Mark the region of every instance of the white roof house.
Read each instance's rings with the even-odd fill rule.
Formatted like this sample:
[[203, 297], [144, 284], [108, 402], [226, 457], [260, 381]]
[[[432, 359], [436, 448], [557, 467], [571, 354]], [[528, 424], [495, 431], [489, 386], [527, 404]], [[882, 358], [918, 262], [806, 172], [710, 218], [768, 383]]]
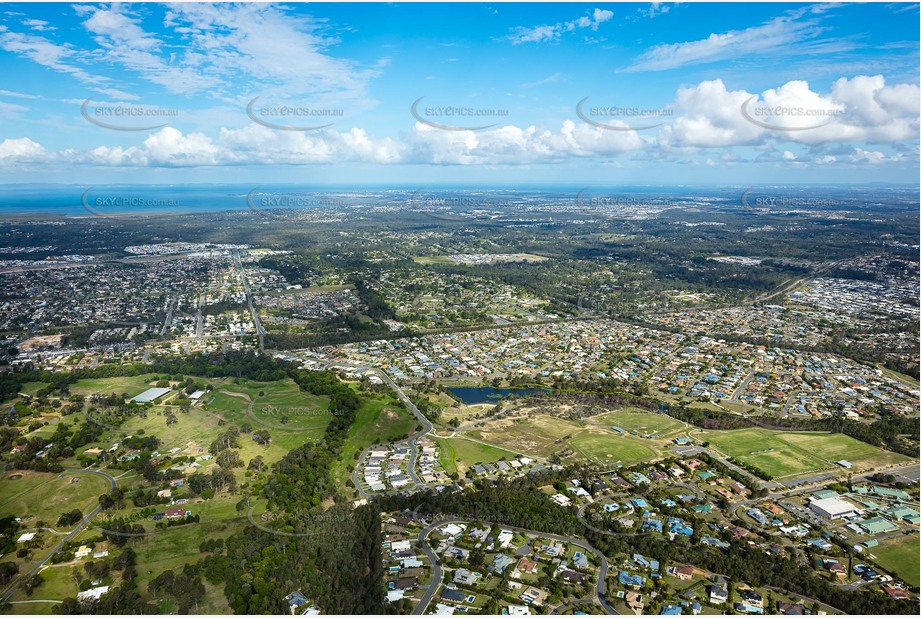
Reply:
[[108, 592], [109, 588], [108, 586], [100, 586], [77, 593], [77, 600], [82, 602], [92, 600], [98, 600], [104, 594]]

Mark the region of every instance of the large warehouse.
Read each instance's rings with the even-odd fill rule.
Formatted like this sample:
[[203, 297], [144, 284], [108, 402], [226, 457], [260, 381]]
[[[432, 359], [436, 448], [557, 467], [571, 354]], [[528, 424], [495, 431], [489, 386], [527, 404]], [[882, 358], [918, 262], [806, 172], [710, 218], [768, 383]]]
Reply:
[[132, 402], [141, 403], [145, 403], [154, 401], [170, 392], [171, 388], [150, 388], [131, 399]]
[[809, 503], [809, 507], [816, 513], [821, 516], [833, 520], [844, 517], [848, 517], [859, 514], [857, 507], [848, 502], [836, 497], [821, 499], [814, 499]]

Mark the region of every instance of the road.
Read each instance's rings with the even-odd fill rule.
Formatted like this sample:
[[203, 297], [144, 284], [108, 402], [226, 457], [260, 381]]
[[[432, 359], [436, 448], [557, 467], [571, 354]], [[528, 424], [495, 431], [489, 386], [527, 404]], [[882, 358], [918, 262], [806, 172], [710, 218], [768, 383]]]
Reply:
[[236, 265], [240, 272], [246, 299], [256, 330], [259, 342], [259, 347], [260, 351], [264, 350], [264, 336], [266, 332], [262, 325], [257, 312], [255, 309], [250, 288], [240, 256], [239, 249], [233, 249], [232, 254]]
[[200, 296], [197, 310], [196, 327], [196, 331], [195, 338], [201, 338], [203, 331], [203, 320], [202, 309], [204, 301], [204, 292], [201, 292]]
[[[574, 545], [593, 553], [598, 560], [600, 565], [595, 589], [596, 597], [590, 601], [600, 605], [608, 615], [619, 615], [616, 609], [608, 603], [605, 593], [607, 574], [609, 567], [608, 562], [604, 554], [583, 540], [554, 534], [529, 530], [502, 524], [502, 528], [522, 533], [530, 537], [538, 536]], [[427, 526], [419, 533], [418, 540], [420, 546], [433, 565], [433, 580], [413, 612], [414, 616], [423, 614], [443, 582], [443, 570], [437, 556], [427, 542], [428, 535], [435, 529], [451, 523], [466, 523], [463, 518], [453, 520], [438, 520]]]
[[422, 430], [408, 439], [410, 454], [407, 464], [409, 477], [416, 486], [425, 484], [416, 472], [418, 456], [418, 447], [415, 441], [433, 431], [434, 426], [418, 409], [386, 372], [377, 368], [346, 361], [337, 361], [328, 365], [329, 368], [343, 368], [349, 370], [359, 369], [376, 375], [389, 387], [395, 392], [398, 398], [417, 419], [423, 426]]
[[178, 294], [172, 297], [168, 302], [169, 302], [167, 314], [162, 327], [159, 334], [162, 336], [166, 333], [170, 325], [178, 298]]
[[[76, 527], [54, 546], [44, 558], [35, 564], [33, 568], [25, 574], [18, 577], [4, 593], [0, 597], [0, 604], [4, 603], [16, 592], [21, 582], [30, 577], [41, 569], [61, 548], [84, 528], [86, 527], [93, 518], [101, 510], [101, 506], [97, 506], [94, 510], [87, 515]], [[106, 473], [96, 470], [66, 468], [65, 470], [69, 472], [84, 472], [93, 474], [107, 478], [113, 490], [116, 486], [116, 479]]]

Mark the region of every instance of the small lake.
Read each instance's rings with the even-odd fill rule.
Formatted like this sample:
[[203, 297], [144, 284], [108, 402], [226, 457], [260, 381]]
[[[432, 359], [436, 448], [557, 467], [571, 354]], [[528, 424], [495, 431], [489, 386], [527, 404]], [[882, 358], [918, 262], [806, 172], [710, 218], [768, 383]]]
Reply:
[[495, 388], [491, 386], [484, 386], [482, 387], [449, 387], [446, 390], [461, 400], [464, 404], [469, 405], [488, 403], [498, 403], [499, 400], [511, 397], [521, 397], [533, 395], [540, 393], [551, 392], [551, 389], [534, 387], [518, 388]]

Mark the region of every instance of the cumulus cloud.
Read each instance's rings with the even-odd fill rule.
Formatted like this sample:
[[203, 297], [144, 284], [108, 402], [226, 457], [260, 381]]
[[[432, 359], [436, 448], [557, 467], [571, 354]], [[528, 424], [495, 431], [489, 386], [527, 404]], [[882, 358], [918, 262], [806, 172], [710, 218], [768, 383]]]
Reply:
[[[887, 85], [882, 76], [860, 76], [835, 80], [829, 92], [817, 92], [806, 81], [794, 80], [758, 93], [732, 89], [719, 79], [680, 88], [668, 107], [675, 112], [669, 122], [655, 131], [615, 131], [567, 118], [554, 127], [506, 124], [479, 131], [444, 131], [418, 121], [408, 132], [396, 136], [376, 135], [360, 127], [343, 128], [343, 123], [320, 131], [277, 131], [257, 123], [210, 132], [183, 131], [172, 126], [153, 132], [132, 145], [100, 146], [82, 152], [48, 152], [30, 138], [8, 139], [0, 147], [0, 156], [8, 161], [59, 160], [98, 166], [198, 167], [244, 165], [314, 165], [360, 163], [387, 165], [526, 165], [587, 159], [611, 163], [620, 160], [663, 160], [680, 156], [702, 165], [709, 161], [726, 164], [748, 160], [800, 166], [833, 164], [868, 165], [916, 160], [919, 129], [919, 87], [911, 84]], [[806, 130], [782, 131], [804, 121], [801, 115], [756, 115], [756, 110], [801, 109], [831, 110], [835, 113], [826, 124]]]
[[706, 81], [694, 86], [679, 89], [674, 106], [676, 111], [675, 121], [659, 133], [659, 143], [666, 147], [717, 147], [741, 145], [755, 145], [770, 140], [816, 145], [835, 143], [893, 143], [919, 139], [919, 102], [921, 91], [917, 85], [905, 84], [887, 86], [883, 76], [839, 78], [827, 94], [812, 90], [806, 81], [795, 80], [757, 94], [741, 90], [730, 91], [721, 80]]
[[28, 138], [8, 138], [0, 143], [0, 158], [4, 163], [17, 162], [26, 162], [43, 159], [46, 155], [45, 149], [39, 144]]

